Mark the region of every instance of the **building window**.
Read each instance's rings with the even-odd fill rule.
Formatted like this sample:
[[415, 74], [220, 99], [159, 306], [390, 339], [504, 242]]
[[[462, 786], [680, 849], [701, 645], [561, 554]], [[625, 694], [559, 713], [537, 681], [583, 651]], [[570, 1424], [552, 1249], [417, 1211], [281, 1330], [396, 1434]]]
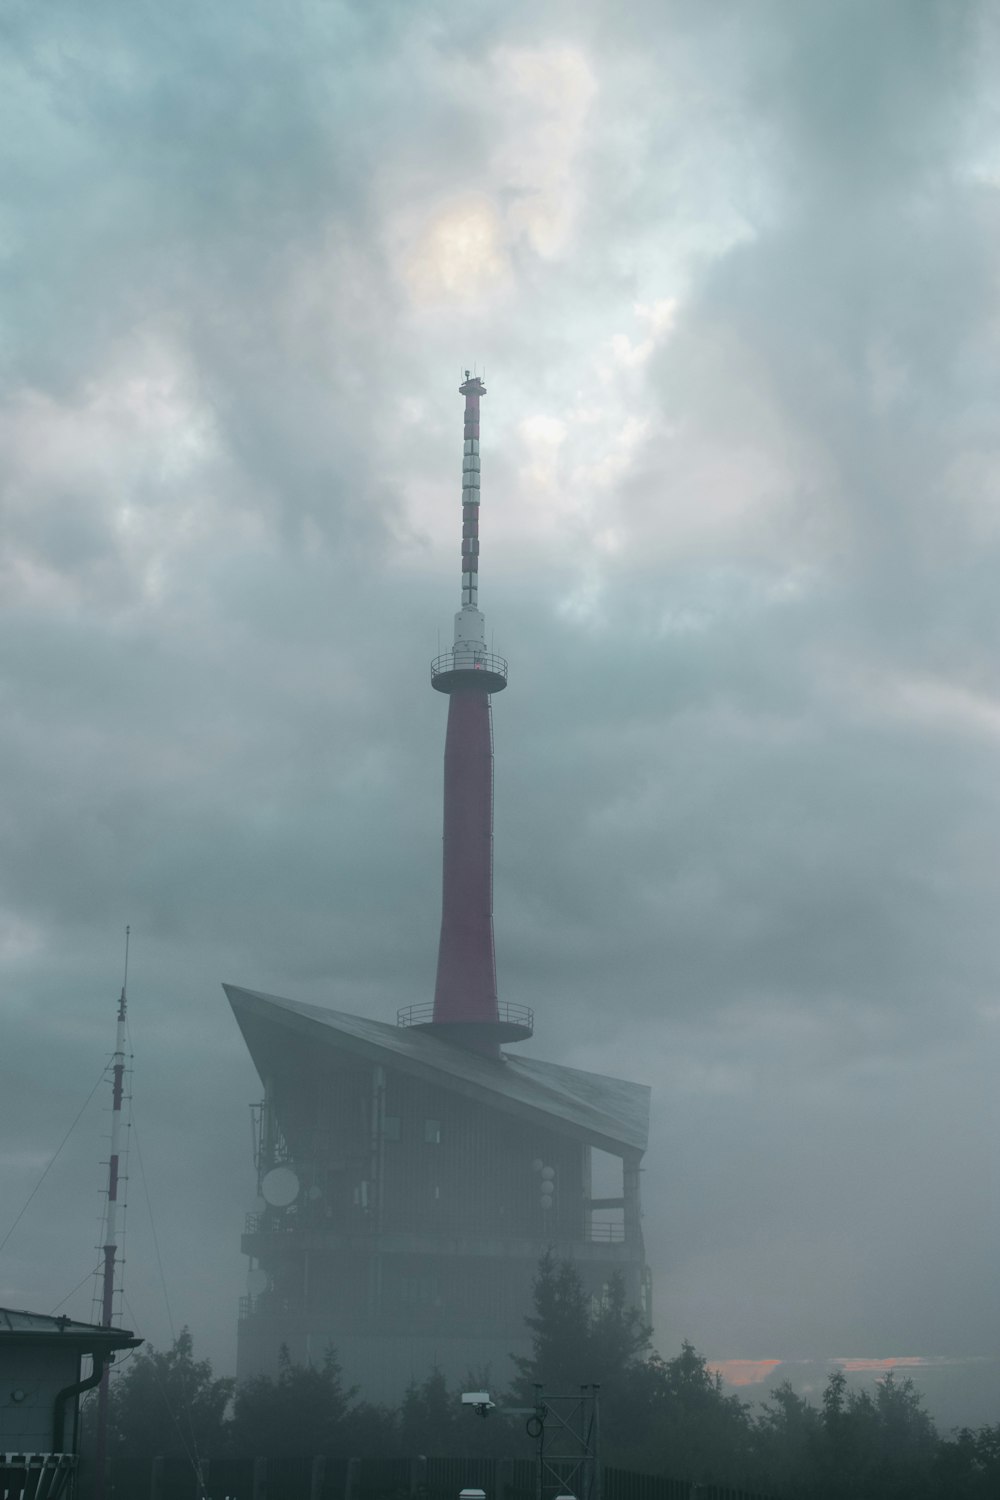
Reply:
[[425, 1118], [424, 1123], [424, 1139], [425, 1143], [436, 1144], [441, 1144], [441, 1121], [436, 1119], [429, 1118]]
[[400, 1117], [396, 1116], [386, 1115], [383, 1121], [383, 1136], [384, 1140], [392, 1142], [401, 1140], [401, 1122]]

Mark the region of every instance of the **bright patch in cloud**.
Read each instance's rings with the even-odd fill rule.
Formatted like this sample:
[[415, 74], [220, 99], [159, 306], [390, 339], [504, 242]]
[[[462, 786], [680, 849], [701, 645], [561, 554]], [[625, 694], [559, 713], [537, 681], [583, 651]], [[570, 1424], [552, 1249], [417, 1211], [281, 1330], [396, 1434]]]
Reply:
[[563, 45], [534, 49], [502, 47], [494, 54], [493, 69], [502, 123], [500, 143], [494, 156], [494, 166], [502, 189], [514, 197], [506, 219], [512, 238], [525, 238], [538, 255], [549, 260], [564, 252], [570, 239], [581, 192], [577, 166], [588, 114], [598, 88], [596, 78], [585, 55], [576, 47]]
[[612, 336], [611, 347], [613, 360], [616, 365], [628, 369], [638, 369], [647, 363], [654, 350], [672, 329], [676, 316], [679, 301], [675, 298], [659, 299], [651, 305], [637, 304], [634, 309], [637, 320], [646, 325], [645, 335], [638, 340], [634, 340], [623, 334]]
[[837, 1358], [833, 1362], [841, 1367], [846, 1373], [887, 1372], [898, 1369], [920, 1368], [936, 1363], [934, 1359], [922, 1356], [899, 1356], [880, 1358]]
[[200, 490], [217, 451], [212, 416], [198, 401], [186, 371], [164, 346], [144, 344], [128, 348], [110, 367], [100, 372], [75, 396], [67, 397], [23, 387], [0, 414], [0, 439], [8, 462], [5, 564], [9, 588], [61, 602], [109, 582], [96, 571], [118, 559], [126, 563], [132, 580], [151, 596], [161, 591], [169, 557], [209, 530], [210, 501]]
[[478, 192], [466, 192], [440, 201], [428, 219], [422, 199], [415, 213], [405, 209], [395, 217], [391, 235], [398, 245], [395, 257], [414, 303], [420, 306], [446, 300], [467, 305], [487, 302], [511, 290], [514, 282], [513, 249], [526, 243], [537, 257], [549, 260], [567, 252], [581, 195], [578, 164], [587, 118], [597, 87], [590, 65], [578, 48], [561, 46], [537, 49], [502, 47], [492, 55], [481, 89], [490, 106], [496, 143]]
[[732, 1386], [744, 1386], [758, 1384], [766, 1380], [782, 1362], [776, 1359], [762, 1360], [746, 1360], [735, 1359], [712, 1362], [709, 1368], [720, 1374], [725, 1382]]
[[534, 491], [545, 490], [559, 509], [560, 489], [560, 457], [567, 432], [566, 423], [557, 418], [542, 414], [526, 417], [520, 425], [520, 436], [525, 452], [525, 460], [519, 473], [523, 484]]
[[414, 248], [403, 258], [403, 273], [413, 299], [418, 304], [437, 301], [446, 298], [466, 304], [491, 299], [507, 287], [510, 275], [503, 225], [495, 204], [484, 195], [468, 195], [445, 204], [416, 234]]

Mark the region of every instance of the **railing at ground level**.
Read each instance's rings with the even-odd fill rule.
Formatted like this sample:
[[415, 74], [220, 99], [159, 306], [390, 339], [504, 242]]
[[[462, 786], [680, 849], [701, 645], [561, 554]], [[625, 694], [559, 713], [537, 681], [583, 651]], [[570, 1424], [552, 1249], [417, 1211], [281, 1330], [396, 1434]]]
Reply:
[[773, 1500], [773, 1497], [735, 1487], [692, 1482], [688, 1480], [605, 1467], [602, 1476], [602, 1500]]
[[[294, 1455], [268, 1458], [227, 1458], [207, 1460], [202, 1467], [204, 1486], [200, 1490], [191, 1462], [178, 1456], [154, 1459], [148, 1500], [277, 1500], [456, 1500], [463, 1488], [484, 1489], [488, 1500], [535, 1500], [538, 1468], [533, 1458], [441, 1457], [343, 1459], [332, 1455]], [[766, 1496], [726, 1486], [698, 1485], [690, 1481], [602, 1466], [601, 1500], [771, 1500]], [[145, 1500], [138, 1494], [128, 1500]]]
[[67, 1453], [5, 1453], [0, 1453], [0, 1494], [7, 1500], [57, 1500], [67, 1492], [77, 1464], [76, 1454]]
[[602, 1500], [690, 1500], [692, 1487], [689, 1481], [667, 1478], [662, 1476], [604, 1467], [602, 1477]]

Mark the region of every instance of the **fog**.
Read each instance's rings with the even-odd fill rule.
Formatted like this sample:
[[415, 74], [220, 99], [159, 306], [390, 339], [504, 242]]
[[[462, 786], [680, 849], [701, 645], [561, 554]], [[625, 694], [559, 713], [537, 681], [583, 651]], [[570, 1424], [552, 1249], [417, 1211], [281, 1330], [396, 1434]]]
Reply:
[[[948, 1420], [994, 1420], [1000, 1386], [997, 1156], [1000, 628], [997, 16], [983, 4], [799, 0], [738, 4], [472, 3], [73, 5], [7, 5], [0, 21], [3, 186], [0, 557], [2, 757], [0, 1239], [92, 1090], [112, 1049], [126, 922], [133, 928], [128, 1012], [135, 1067], [123, 1321], [162, 1346], [183, 1323], [223, 1373], [233, 1368], [242, 1217], [255, 1195], [247, 1110], [261, 1089], [222, 993], [222, 980], [384, 1020], [431, 997], [437, 946], [444, 706], [427, 673], [458, 604], [461, 369], [484, 371], [480, 604], [511, 677], [496, 705], [495, 919], [500, 998], [535, 1008], [534, 1055], [651, 1084], [654, 1120], [643, 1183], [658, 1348], [672, 1354], [687, 1337], [712, 1360], [819, 1379], [832, 1361], [902, 1360]], [[0, 1304], [89, 1318], [111, 1102], [99, 1088], [2, 1252]]]

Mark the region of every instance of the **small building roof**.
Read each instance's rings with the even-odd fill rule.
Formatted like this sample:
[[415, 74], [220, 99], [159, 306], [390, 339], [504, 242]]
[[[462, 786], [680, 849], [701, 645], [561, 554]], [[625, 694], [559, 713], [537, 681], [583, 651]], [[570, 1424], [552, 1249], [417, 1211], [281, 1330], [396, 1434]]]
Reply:
[[0, 1342], [19, 1342], [72, 1344], [84, 1352], [100, 1349], [114, 1349], [137, 1346], [144, 1341], [129, 1330], [81, 1322], [65, 1317], [4, 1308], [0, 1308]]
[[295, 1036], [310, 1046], [339, 1051], [399, 1070], [523, 1118], [533, 1119], [615, 1154], [642, 1154], [647, 1144], [650, 1089], [644, 1085], [511, 1054], [491, 1058], [439, 1039], [427, 1030], [396, 1026], [226, 984], [225, 991], [262, 1080], [274, 1065], [274, 1048], [280, 1036]]

